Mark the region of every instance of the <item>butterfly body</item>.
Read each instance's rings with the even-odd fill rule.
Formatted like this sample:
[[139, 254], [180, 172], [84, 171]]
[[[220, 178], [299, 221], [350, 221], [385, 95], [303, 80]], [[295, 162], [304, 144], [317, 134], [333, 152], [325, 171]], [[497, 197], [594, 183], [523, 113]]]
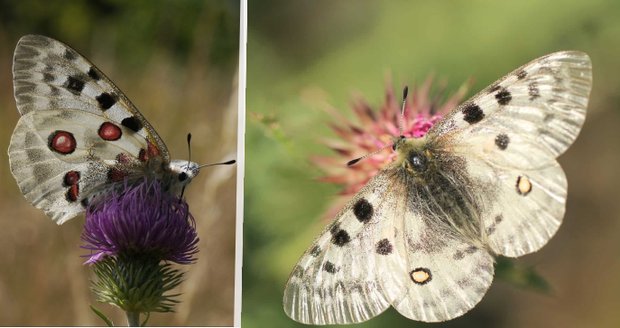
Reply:
[[200, 171], [196, 163], [178, 160], [171, 161], [166, 146], [153, 128], [126, 96], [96, 67], [76, 51], [61, 42], [40, 35], [28, 35], [21, 38], [16, 47], [13, 65], [14, 92], [18, 110], [21, 116], [13, 133], [8, 151], [11, 171], [26, 199], [60, 224], [83, 212], [89, 204], [125, 183], [132, 183], [144, 178], [160, 180], [167, 190], [177, 195]]
[[430, 135], [426, 135], [420, 138], [398, 138], [393, 147], [397, 154], [396, 160], [385, 170], [392, 171], [384, 173], [393, 176], [393, 180], [398, 181], [413, 199], [418, 199], [412, 206], [418, 207], [422, 217], [428, 220], [427, 224], [445, 230], [445, 233], [455, 233], [479, 247], [484, 244], [479, 242], [484, 239], [480, 216], [480, 201], [475, 194], [475, 186], [480, 184], [468, 177], [464, 170], [466, 161], [442, 147], [441, 141]]
[[534, 60], [487, 87], [443, 117], [421, 138], [396, 137], [393, 146], [395, 160], [384, 167], [357, 193], [306, 251], [292, 271], [284, 291], [284, 310], [294, 320], [309, 324], [340, 324], [361, 322], [376, 316], [391, 306], [410, 319], [428, 322], [444, 321], [460, 316], [474, 307], [483, 297], [493, 280], [495, 256], [517, 257], [537, 251], [556, 233], [564, 217], [567, 185], [566, 178], [556, 159], [576, 138], [583, 124], [592, 82], [591, 61], [584, 52], [566, 51], [551, 54]]

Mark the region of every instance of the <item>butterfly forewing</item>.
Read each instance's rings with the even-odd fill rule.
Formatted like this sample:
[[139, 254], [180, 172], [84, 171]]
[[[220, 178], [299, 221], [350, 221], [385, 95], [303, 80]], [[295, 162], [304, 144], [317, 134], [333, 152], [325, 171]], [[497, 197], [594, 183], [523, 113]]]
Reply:
[[24, 115], [32, 111], [55, 109], [73, 109], [85, 111], [101, 116], [106, 119], [131, 129], [152, 143], [165, 160], [169, 161], [168, 150], [160, 137], [131, 102], [98, 68], [72, 48], [56, 40], [41, 35], [28, 35], [21, 38], [16, 46], [13, 65], [14, 89], [17, 106], [20, 114]]
[[[386, 170], [374, 177], [339, 214], [334, 221], [315, 241], [302, 257], [290, 276], [284, 295], [284, 308], [286, 313], [295, 320], [309, 324], [352, 323], [365, 321], [382, 312], [389, 307], [391, 295], [388, 289], [393, 285], [384, 286], [379, 274], [388, 268], [400, 265], [400, 262], [391, 262], [395, 257], [385, 257], [377, 252], [377, 244], [384, 239], [391, 240], [380, 247], [382, 254], [396, 252], [400, 239], [395, 238], [398, 231], [395, 220], [390, 215], [395, 206], [400, 206], [398, 195], [402, 195], [398, 181], [391, 181]], [[391, 292], [400, 292], [397, 288]]]
[[[457, 151], [470, 152], [475, 149], [479, 150], [503, 135], [508, 136], [506, 144], [510, 144], [511, 135], [519, 137], [519, 143], [514, 143], [511, 147], [518, 147], [521, 152], [537, 151], [530, 158], [534, 163], [554, 158], [564, 152], [577, 136], [585, 119], [587, 105], [592, 83], [591, 61], [587, 54], [576, 51], [565, 51], [551, 54], [535, 60], [514, 71], [483, 90], [450, 113], [429, 131], [429, 137], [456, 139], [445, 143], [455, 146]], [[496, 158], [483, 153], [484, 159], [493, 160]], [[479, 140], [485, 136], [489, 138], [486, 143]]]

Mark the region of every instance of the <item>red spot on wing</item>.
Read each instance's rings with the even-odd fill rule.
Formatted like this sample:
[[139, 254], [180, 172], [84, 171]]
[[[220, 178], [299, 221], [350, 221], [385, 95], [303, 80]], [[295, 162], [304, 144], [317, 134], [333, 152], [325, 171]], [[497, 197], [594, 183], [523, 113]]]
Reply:
[[65, 186], [71, 186], [76, 185], [79, 181], [80, 177], [80, 173], [77, 171], [70, 171], [65, 174], [64, 179], [63, 181]]
[[74, 202], [78, 200], [79, 194], [79, 186], [78, 184], [74, 184], [70, 186], [66, 194], [66, 199], [70, 202]]
[[120, 128], [116, 125], [110, 122], [105, 122], [103, 123], [102, 123], [98, 131], [98, 135], [104, 140], [109, 141], [113, 141], [118, 140], [122, 136], [122, 132]]
[[148, 157], [151, 158], [155, 157], [160, 156], [160, 152], [158, 148], [154, 144], [149, 141], [148, 143], [147, 154], [148, 152]]
[[147, 144], [147, 149], [141, 149], [138, 155], [138, 159], [143, 162], [145, 162], [152, 158], [160, 156], [160, 152], [158, 148], [152, 142], [148, 141]]
[[65, 131], [61, 130], [57, 130], [52, 133], [49, 137], [48, 143], [48, 147], [53, 151], [57, 152], [64, 155], [69, 154], [75, 151], [76, 147], [76, 141], [72, 133]]

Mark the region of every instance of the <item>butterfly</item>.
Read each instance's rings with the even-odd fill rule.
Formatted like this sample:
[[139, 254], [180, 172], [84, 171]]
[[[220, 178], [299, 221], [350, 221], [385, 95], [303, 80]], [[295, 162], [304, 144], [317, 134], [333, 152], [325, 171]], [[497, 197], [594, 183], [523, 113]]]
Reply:
[[564, 217], [567, 186], [565, 174], [556, 160], [575, 140], [584, 122], [592, 80], [591, 60], [586, 53], [575, 51], [562, 51], [539, 58], [519, 68], [486, 88], [447, 114], [421, 138], [395, 137], [392, 147], [397, 157], [372, 178], [348, 203], [305, 252], [292, 271], [284, 291], [283, 304], [286, 314], [296, 321], [315, 325], [359, 323], [373, 318], [391, 306], [404, 316], [413, 320], [428, 322], [446, 321], [462, 315], [474, 307], [483, 297], [493, 281], [495, 256], [517, 257], [537, 251], [556, 233]]
[[126, 181], [136, 181], [145, 177], [159, 179], [170, 193], [180, 194], [199, 172], [200, 166], [196, 163], [185, 160], [171, 160], [166, 146], [158, 134], [133, 104], [98, 68], [72, 48], [56, 40], [41, 35], [26, 35], [19, 40], [14, 53], [13, 68], [14, 94], [18, 110], [21, 116], [12, 135], [8, 152], [11, 171], [23, 196], [37, 208], [41, 209], [57, 223], [61, 224], [81, 213], [95, 200]]

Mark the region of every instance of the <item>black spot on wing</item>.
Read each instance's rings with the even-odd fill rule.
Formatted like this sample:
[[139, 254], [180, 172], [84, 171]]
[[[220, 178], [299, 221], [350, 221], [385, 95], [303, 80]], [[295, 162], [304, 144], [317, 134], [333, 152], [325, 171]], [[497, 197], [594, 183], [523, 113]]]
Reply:
[[502, 105], [506, 105], [510, 102], [512, 98], [511, 94], [506, 88], [503, 89], [495, 95], [496, 101], [497, 99], [498, 104]]
[[317, 257], [321, 252], [321, 248], [317, 245], [316, 245], [311, 249], [310, 253], [313, 257]]
[[353, 209], [354, 214], [359, 221], [363, 223], [367, 223], [372, 218], [373, 214], [373, 207], [365, 198], [361, 198], [354, 204]]
[[387, 255], [391, 254], [393, 250], [393, 246], [387, 238], [380, 240], [376, 245], [376, 253], [382, 255]]
[[351, 239], [349, 235], [344, 229], [340, 229], [338, 225], [336, 225], [330, 230], [332, 234], [331, 242], [336, 245], [341, 247], [345, 245], [351, 241]]
[[482, 110], [478, 105], [474, 104], [467, 104], [462, 110], [463, 115], [464, 115], [463, 119], [470, 124], [474, 124], [480, 122], [484, 117], [485, 116], [483, 111]]
[[532, 101], [540, 97], [540, 91], [538, 87], [538, 83], [537, 82], [533, 82], [529, 84], [528, 87], [529, 100]]
[[501, 88], [499, 85], [496, 84], [490, 87], [488, 92], [491, 93], [493, 93], [497, 91]]
[[323, 270], [329, 273], [333, 274], [337, 272], [338, 270], [336, 266], [331, 262], [330, 261], [326, 261], [323, 266]]
[[72, 61], [76, 59], [77, 58], [77, 54], [72, 50], [67, 48], [64, 53], [63, 56], [65, 59]]
[[97, 71], [92, 67], [91, 67], [87, 73], [87, 75], [93, 79], [93, 80], [97, 81], [101, 79], [101, 77]]
[[527, 76], [527, 72], [524, 70], [519, 70], [516, 75], [517, 77], [517, 79], [521, 80], [525, 78]]
[[64, 85], [64, 87], [70, 91], [75, 94], [80, 94], [84, 87], [84, 82], [79, 79], [79, 78], [71, 76], [70, 75]]
[[505, 150], [507, 148], [510, 141], [510, 139], [507, 135], [502, 133], [502, 134], [497, 135], [497, 136], [495, 139], [495, 143], [497, 147], [501, 150]]
[[122, 120], [121, 124], [135, 132], [137, 132], [142, 129], [143, 125], [142, 124], [138, 118], [134, 116], [130, 117], [128, 117]]
[[118, 101], [118, 97], [116, 95], [107, 93], [106, 91], [98, 96], [96, 96], [96, 100], [97, 100], [99, 104], [101, 109], [104, 111], [110, 108]]

